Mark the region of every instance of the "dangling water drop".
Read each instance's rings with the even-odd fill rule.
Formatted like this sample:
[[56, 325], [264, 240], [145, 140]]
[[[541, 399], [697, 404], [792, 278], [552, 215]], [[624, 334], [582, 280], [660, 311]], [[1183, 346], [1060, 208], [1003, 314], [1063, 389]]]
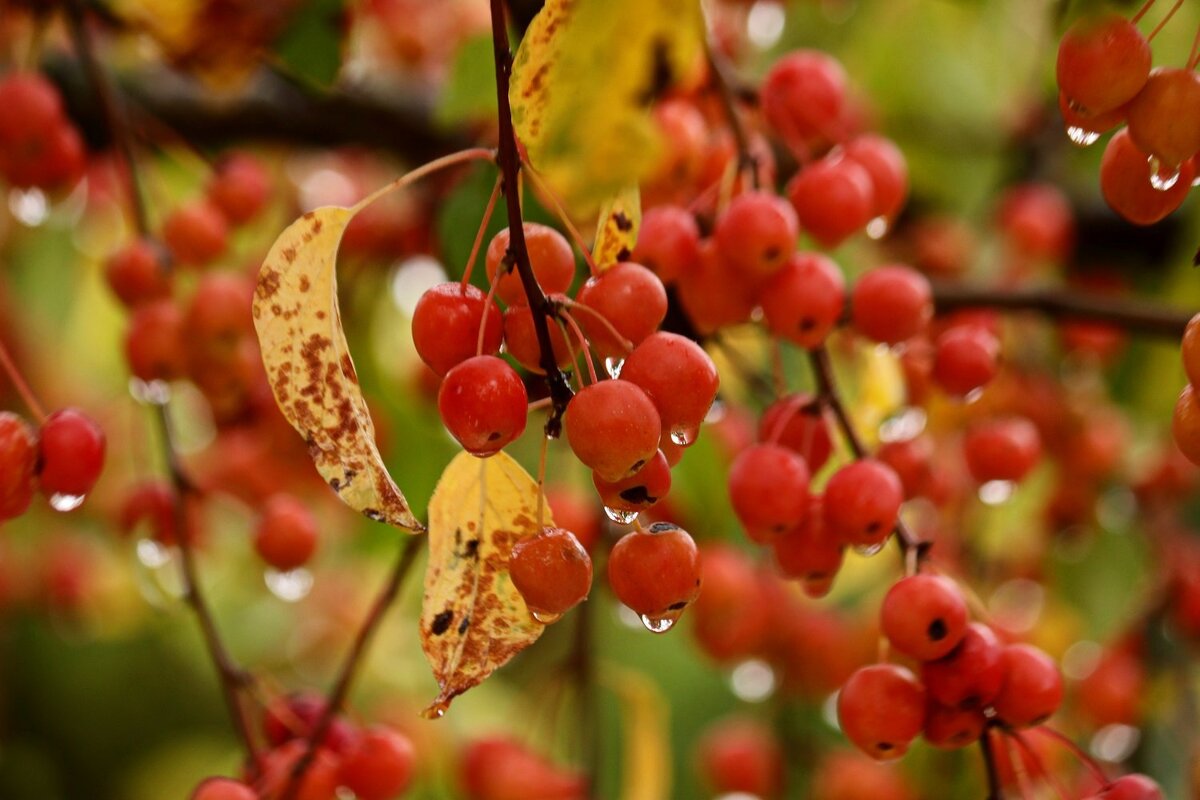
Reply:
[[864, 544], [854, 545], [853, 550], [860, 555], [866, 557], [874, 556], [883, 550], [886, 544], [886, 540], [872, 544]]
[[626, 360], [617, 358], [607, 357], [604, 362], [606, 371], [611, 378], [615, 379], [619, 378], [622, 368]]
[[625, 525], [631, 524], [638, 518], [639, 511], [625, 511], [605, 506], [604, 509], [606, 516], [615, 523]]
[[564, 615], [560, 613], [553, 613], [531, 610], [532, 617], [538, 622], [544, 625], [548, 625], [558, 621]]
[[1150, 167], [1150, 181], [1152, 188], [1161, 192], [1169, 191], [1176, 185], [1180, 177], [1180, 167], [1169, 167], [1163, 164], [1158, 157], [1153, 155], [1148, 157], [1148, 163]]
[[165, 404], [170, 398], [170, 388], [167, 382], [160, 380], [144, 381], [136, 377], [130, 379], [129, 390], [132, 397], [137, 401], [144, 404], [155, 405]]
[[444, 716], [449, 706], [449, 702], [444, 700], [440, 700], [422, 711], [422, 716], [427, 719], [439, 719]]
[[670, 433], [670, 440], [676, 445], [683, 447], [689, 446], [696, 440], [699, 430], [695, 427], [678, 427], [672, 429]]
[[173, 550], [152, 539], [139, 539], [135, 545], [135, 575], [137, 588], [146, 601], [158, 608], [170, 608], [183, 594], [182, 573], [174, 567], [175, 556]]
[[1086, 130], [1078, 126], [1069, 126], [1066, 131], [1069, 140], [1074, 144], [1081, 147], [1087, 147], [1095, 143], [1100, 137], [1100, 133]]
[[171, 550], [152, 539], [141, 539], [136, 542], [135, 548], [137, 559], [141, 564], [150, 569], [159, 569], [170, 563], [173, 557]]
[[978, 490], [978, 496], [981, 502], [987, 505], [994, 506], [1000, 505], [1008, 501], [1014, 494], [1016, 487], [1015, 482], [1004, 480], [994, 480], [983, 483]]
[[654, 617], [642, 614], [641, 619], [642, 623], [646, 629], [653, 633], [660, 634], [665, 633], [671, 629], [677, 620], [678, 616]]
[[271, 593], [283, 601], [291, 603], [297, 602], [307, 596], [311, 590], [314, 582], [313, 575], [308, 569], [298, 568], [286, 571], [282, 571], [271, 568], [264, 572], [264, 582]]
[[50, 206], [45, 194], [37, 187], [24, 190], [15, 188], [10, 191], [9, 198], [9, 210], [15, 218], [27, 227], [38, 227], [46, 221], [50, 212]]
[[877, 240], [885, 236], [889, 229], [889, 224], [887, 218], [883, 216], [879, 216], [870, 220], [865, 227], [866, 234], [869, 238]]
[[49, 501], [50, 506], [55, 510], [59, 512], [68, 512], [80, 507], [86, 498], [86, 495], [75, 495], [63, 493], [55, 493], [50, 496]]

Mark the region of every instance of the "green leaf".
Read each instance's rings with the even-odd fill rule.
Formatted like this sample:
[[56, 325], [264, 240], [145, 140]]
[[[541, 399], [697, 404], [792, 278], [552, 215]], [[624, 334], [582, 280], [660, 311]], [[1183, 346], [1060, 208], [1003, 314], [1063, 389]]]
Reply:
[[295, 13], [291, 23], [275, 44], [275, 52], [288, 72], [310, 83], [326, 88], [334, 82], [341, 67], [347, 9], [346, 0], [306, 0]]
[[494, 76], [494, 59], [491, 36], [485, 35], [470, 39], [459, 48], [452, 65], [450, 75], [435, 114], [436, 120], [441, 124], [449, 126], [465, 122], [494, 118], [497, 112]]

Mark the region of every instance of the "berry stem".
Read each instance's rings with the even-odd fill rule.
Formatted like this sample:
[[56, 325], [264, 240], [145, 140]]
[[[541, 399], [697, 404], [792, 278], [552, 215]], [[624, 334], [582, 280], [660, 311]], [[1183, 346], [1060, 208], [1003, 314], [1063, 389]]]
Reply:
[[140, 237], [145, 238], [150, 234], [148, 214], [133, 152], [132, 138], [125, 113], [118, 103], [111, 78], [96, 57], [92, 40], [87, 24], [85, 9], [82, 0], [65, 0], [64, 7], [73, 45], [92, 93], [98, 99], [104, 121], [124, 164], [129, 185], [129, 198], [135, 229]]
[[597, 372], [596, 372], [592, 355], [585, 336], [573, 316], [564, 309], [559, 312], [559, 318], [565, 322], [569, 328], [571, 333], [579, 343], [583, 353], [587, 367], [591, 382], [593, 384], [598, 382]]
[[461, 283], [464, 289], [469, 283], [478, 254], [481, 248], [482, 242], [492, 216], [501, 189], [501, 179], [498, 175], [487, 204], [469, 256], [465, 266]]
[[1139, 9], [1131, 19], [1131, 23], [1136, 25], [1147, 12], [1152, 8], [1156, 1], [1157, 0], [1147, 0], [1140, 9]]
[[1147, 42], [1151, 42], [1172, 18], [1182, 5], [1185, 0], [1177, 0], [1174, 4], [1168, 11], [1164, 17], [1147, 37]]
[[[766, 399], [775, 399], [777, 395], [770, 381], [760, 372], [746, 361], [741, 354], [725, 337], [718, 333], [712, 336], [708, 341], [714, 342], [721, 351], [729, 364], [752, 389]], [[694, 334], [689, 338], [698, 338]]]
[[1194, 38], [1191, 50], [1186, 66], [1187, 70], [1194, 70], [1200, 63], [1200, 26], [1198, 26], [1196, 34]]
[[1077, 319], [1109, 324], [1128, 331], [1179, 340], [1192, 313], [1149, 303], [1056, 290], [967, 286], [935, 281], [933, 285], [933, 297], [937, 313], [942, 314], [961, 309], [984, 308], [1019, 311], [1036, 311], [1054, 319]]
[[594, 797], [595, 779], [600, 766], [600, 739], [596, 731], [595, 722], [598, 718], [596, 706], [594, 663], [592, 641], [593, 622], [590, 611], [591, 604], [583, 602], [575, 609], [576, 625], [567, 665], [574, 677], [579, 695], [579, 712], [576, 716], [584, 777], [587, 782], [585, 796]]
[[280, 800], [295, 800], [301, 786], [302, 779], [315, 757], [318, 745], [325, 737], [337, 715], [342, 708], [371, 639], [397, 596], [411, 570], [424, 538], [413, 535], [405, 542], [383, 588], [377, 596], [364, 620], [361, 624], [351, 647], [343, 661], [321, 714], [308, 737], [305, 751], [295, 763], [288, 783], [280, 796]]
[[487, 311], [491, 306], [494, 301], [497, 286], [499, 285], [499, 279], [491, 283], [483, 305], [484, 310], [480, 320], [477, 336], [477, 341], [476, 356], [482, 355], [484, 342], [487, 326], [488, 316]]
[[39, 424], [45, 421], [46, 415], [43, 407], [16, 365], [2, 340], [0, 340], [0, 365], [7, 374], [20, 397]]
[[550, 202], [554, 209], [556, 214], [581, 252], [592, 276], [597, 275], [600, 271], [585, 240], [566, 212], [564, 206], [558, 197], [532, 166], [524, 162], [525, 171], [535, 186]]
[[705, 53], [711, 85], [716, 91], [730, 130], [734, 138], [736, 148], [737, 172], [750, 171], [751, 185], [755, 190], [760, 187], [759, 171], [757, 160], [751, 153], [747, 134], [738, 112], [727, 65], [724, 60], [714, 49], [710, 40], [705, 40]]
[[542, 531], [545, 526], [544, 521], [545, 499], [544, 491], [549, 439], [543, 436], [540, 444], [539, 461], [537, 477], [538, 495], [537, 499], [536, 522], [538, 532]]
[[235, 731], [242, 743], [248, 758], [251, 773], [256, 776], [260, 768], [259, 755], [251, 731], [249, 719], [241, 697], [241, 691], [252, 684], [252, 677], [234, 662], [220, 634], [213, 615], [199, 582], [188, 522], [187, 506], [190, 498], [199, 493], [198, 488], [186, 473], [180, 461], [169, 413], [169, 400], [154, 403], [167, 468], [174, 490], [174, 513], [177, 546], [180, 554], [180, 571], [183, 584], [183, 598], [196, 616], [210, 659], [216, 668], [222, 693]]
[[564, 298], [556, 302], [571, 311], [583, 311], [603, 325], [607, 331], [618, 343], [627, 354], [633, 351], [633, 344], [620, 333], [605, 316], [595, 309], [569, 298]]
[[1019, 752], [1015, 753], [1016, 747], [1010, 738], [1002, 735], [1000, 744], [1005, 750], [1005, 758], [1011, 766], [1022, 800], [1030, 800], [1029, 776], [1024, 761]]
[[1091, 771], [1093, 775], [1102, 785], [1107, 787], [1111, 782], [1095, 760], [1070, 738], [1060, 732], [1045, 725], [1041, 725], [1032, 729], [1056, 740], [1069, 751], [1083, 764]]
[[1007, 733], [1021, 750], [1023, 759], [1044, 781], [1050, 785], [1057, 796], [1062, 800], [1070, 800], [1070, 797], [1051, 770], [1048, 770], [1040, 758], [1024, 738], [1020, 731], [1013, 730]]
[[[866, 458], [869, 454], [862, 440], [850, 419], [838, 392], [832, 366], [827, 349], [823, 346], [809, 351], [809, 356], [818, 387], [818, 397], [832, 412], [856, 460]], [[931, 543], [921, 540], [910, 530], [905, 522], [898, 515], [894, 530], [902, 552], [907, 562], [909, 550], [914, 550], [918, 568], [928, 553]]]
[[573, 395], [565, 375], [558, 367], [554, 353], [548, 325], [549, 303], [533, 272], [524, 235], [519, 194], [519, 173], [521, 166], [512, 119], [508, 94], [512, 61], [505, 21], [504, 0], [490, 0], [490, 5], [498, 112], [499, 136], [498, 155], [510, 232], [510, 252], [516, 264], [532, 315], [540, 352], [540, 363], [546, 375], [554, 408], [545, 425], [546, 435], [555, 438], [561, 433], [561, 419]]
[[995, 753], [991, 745], [991, 727], [989, 726], [984, 729], [979, 741], [984, 763], [988, 788], [987, 800], [1003, 800], [1003, 796], [998, 772], [995, 759]]

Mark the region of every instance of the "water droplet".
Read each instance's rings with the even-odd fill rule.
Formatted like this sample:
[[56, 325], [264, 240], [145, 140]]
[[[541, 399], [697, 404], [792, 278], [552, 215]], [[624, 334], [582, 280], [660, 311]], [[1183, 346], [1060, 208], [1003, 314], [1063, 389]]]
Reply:
[[12, 189], [9, 194], [9, 207], [13, 216], [23, 224], [29, 227], [36, 227], [42, 225], [49, 216], [50, 207], [45, 194], [39, 188], [31, 188], [26, 190], [18, 189]]
[[889, 229], [889, 224], [887, 218], [883, 216], [878, 216], [869, 221], [864, 229], [869, 238], [877, 240], [885, 236]]
[[749, 659], [735, 666], [730, 675], [730, 685], [733, 692], [739, 699], [748, 702], [761, 702], [767, 700], [774, 692], [777, 686], [777, 678], [774, 670], [769, 663], [759, 659]]
[[173, 557], [171, 550], [152, 539], [139, 539], [135, 546], [136, 555], [139, 562], [149, 569], [159, 569], [170, 563]]
[[448, 709], [449, 705], [448, 701], [442, 700], [436, 702], [427, 708], [422, 712], [422, 716], [427, 719], [439, 719], [443, 717]]
[[1072, 680], [1078, 681], [1087, 678], [1097, 667], [1103, 654], [1103, 647], [1096, 642], [1088, 640], [1074, 642], [1064, 653], [1061, 660], [1061, 666], [1064, 676]]
[[625, 511], [605, 506], [604, 509], [606, 516], [615, 523], [625, 525], [631, 524], [638, 518], [639, 511]]
[[648, 630], [654, 633], [659, 634], [665, 633], [673, 627], [678, 618], [678, 615], [674, 615], [659, 617], [654, 617], [647, 615], [641, 615], [641, 620], [644, 627]]
[[860, 555], [866, 557], [874, 556], [883, 550], [887, 540], [871, 544], [861, 544], [853, 546], [853, 550]]
[[987, 505], [996, 506], [1007, 502], [1014, 494], [1016, 487], [1015, 482], [1003, 480], [987, 481], [978, 488], [978, 496], [980, 501]]
[[622, 359], [609, 357], [606, 358], [604, 363], [606, 371], [611, 378], [615, 379], [619, 378], [622, 368], [626, 360]]
[[293, 603], [302, 599], [308, 595], [312, 588], [314, 581], [313, 575], [308, 569], [298, 568], [286, 571], [277, 570], [272, 568], [265, 571], [264, 576], [264, 582], [269, 590], [277, 597], [286, 602]]
[[720, 399], [714, 400], [704, 418], [704, 422], [710, 424], [716, 424], [723, 420], [727, 413], [727, 409], [725, 405]]
[[879, 437], [882, 442], [889, 442], [906, 441], [916, 437], [926, 428], [927, 416], [922, 408], [916, 407], [907, 407], [890, 416], [879, 428]]
[[700, 430], [696, 427], [680, 427], [671, 429], [670, 438], [673, 443], [678, 446], [685, 447], [693, 443], [697, 437]]
[[560, 613], [553, 613], [531, 610], [531, 615], [535, 620], [544, 625], [548, 625], [558, 621], [564, 615]]
[[1100, 133], [1096, 132], [1088, 131], [1078, 126], [1069, 126], [1066, 131], [1069, 140], [1074, 144], [1081, 147], [1087, 147], [1095, 143], [1100, 137]]
[[1140, 740], [1140, 732], [1138, 728], [1122, 724], [1110, 724], [1097, 731], [1090, 743], [1090, 749], [1094, 756], [1109, 763], [1117, 763], [1125, 761], [1135, 751]]
[[79, 507], [86, 500], [86, 495], [75, 495], [63, 493], [55, 493], [50, 496], [49, 501], [50, 506], [55, 510], [61, 512], [69, 512]]
[[139, 539], [135, 545], [135, 579], [138, 590], [145, 600], [156, 608], [168, 609], [174, 607], [179, 598], [183, 596], [182, 574], [175, 566], [175, 551], [152, 539]]
[[1150, 167], [1150, 182], [1153, 189], [1163, 192], [1169, 191], [1176, 185], [1180, 177], [1180, 170], [1178, 166], [1171, 167], [1163, 164], [1158, 157], [1153, 155], [1148, 157], [1148, 163]]
[[140, 403], [151, 405], [164, 405], [170, 400], [171, 394], [170, 386], [167, 382], [160, 380], [144, 381], [136, 377], [130, 379], [129, 390], [132, 397]]

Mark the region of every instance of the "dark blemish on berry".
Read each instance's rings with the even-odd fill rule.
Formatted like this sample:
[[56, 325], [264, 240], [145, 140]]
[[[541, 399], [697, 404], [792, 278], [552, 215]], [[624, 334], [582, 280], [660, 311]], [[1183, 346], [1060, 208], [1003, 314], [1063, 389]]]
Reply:
[[629, 473], [632, 474], [638, 472], [646, 463], [644, 459], [640, 459], [630, 468]]
[[624, 212], [616, 212], [612, 218], [614, 223], [618, 229], [623, 232], [627, 232], [631, 230], [633, 226], [632, 222]]
[[446, 610], [436, 615], [433, 619], [430, 630], [433, 635], [442, 635], [448, 630], [453, 620], [454, 615], [451, 610]]
[[876, 749], [882, 752], [887, 752], [893, 749], [894, 745], [890, 743], [886, 742], [881, 742], [876, 745]]
[[816, 328], [816, 322], [811, 318], [805, 317], [800, 320], [798, 328], [805, 332], [810, 331]]
[[928, 634], [931, 640], [935, 642], [940, 641], [945, 638], [948, 633], [947, 625], [940, 617], [931, 622], [928, 628]]
[[632, 254], [630, 250], [626, 247], [622, 247], [619, 251], [616, 256], [617, 260], [622, 262], [627, 261], [631, 258]]
[[688, 603], [685, 601], [679, 601], [667, 607], [667, 611], [677, 611], [686, 608]]
[[976, 695], [967, 696], [960, 704], [961, 709], [974, 709], [979, 707], [981, 703], [981, 698]]
[[636, 505], [653, 505], [658, 499], [649, 494], [646, 486], [642, 485], [638, 485], [624, 490], [619, 493], [620, 497], [630, 503]]
[[769, 261], [773, 261], [781, 255], [781, 249], [773, 246], [767, 248], [762, 252], [762, 256]]
[[657, 522], [650, 525], [647, 529], [648, 532], [658, 534], [678, 529], [678, 526], [670, 522]]
[[815, 581], [820, 580], [825, 580], [828, 576], [828, 572], [811, 572], [806, 574], [806, 579]]
[[878, 521], [869, 523], [866, 527], [866, 532], [872, 534], [877, 533], [882, 526]]
[[494, 431], [488, 435], [488, 441], [494, 441], [498, 440], [502, 438], [502, 434], [498, 431]]
[[470, 622], [470, 617], [464, 617], [459, 624], [457, 631], [459, 635], [464, 634], [467, 630], [469, 626]]

